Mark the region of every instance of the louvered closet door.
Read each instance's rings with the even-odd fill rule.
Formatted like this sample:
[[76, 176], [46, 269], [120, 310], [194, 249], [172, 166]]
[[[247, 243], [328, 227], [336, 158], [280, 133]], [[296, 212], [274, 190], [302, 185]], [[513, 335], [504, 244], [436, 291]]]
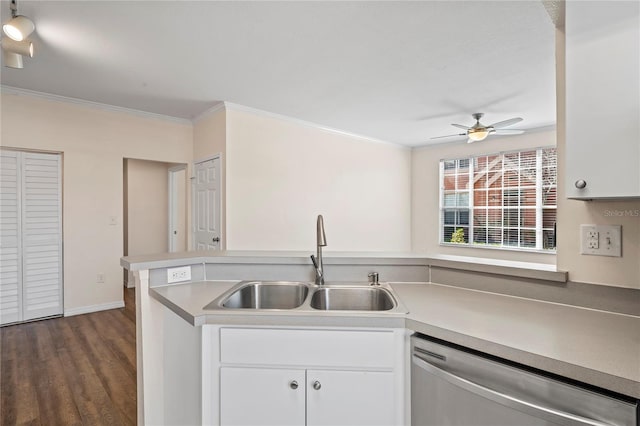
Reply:
[[23, 294], [23, 321], [52, 315], [63, 314], [62, 290], [61, 180], [60, 154], [23, 153], [22, 172], [22, 248]]
[[0, 151], [1, 164], [0, 175], [1, 194], [0, 199], [0, 280], [0, 324], [29, 320], [63, 313], [62, 284], [61, 169], [60, 155], [6, 151]]
[[0, 324], [4, 324], [19, 321], [22, 317], [21, 252], [21, 242], [19, 229], [20, 221], [20, 153], [8, 151], [0, 151]]

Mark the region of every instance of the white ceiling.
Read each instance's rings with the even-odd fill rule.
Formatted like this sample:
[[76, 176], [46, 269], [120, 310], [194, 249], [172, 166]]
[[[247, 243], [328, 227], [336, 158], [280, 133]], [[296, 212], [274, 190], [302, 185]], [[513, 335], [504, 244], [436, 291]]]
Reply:
[[[227, 101], [382, 140], [412, 146], [426, 145], [432, 136], [458, 133], [449, 123], [473, 124], [470, 113], [485, 112], [485, 125], [517, 116], [525, 118], [516, 128], [529, 129], [555, 124], [554, 26], [540, 1], [359, 1], [281, 2], [259, 1], [45, 1], [18, 0], [19, 13], [33, 18], [37, 28], [35, 37], [36, 57], [26, 60], [22, 71], [3, 67], [0, 77], [4, 85], [183, 118], [193, 118], [220, 101]], [[9, 17], [8, 1], [1, 1], [2, 22]]]

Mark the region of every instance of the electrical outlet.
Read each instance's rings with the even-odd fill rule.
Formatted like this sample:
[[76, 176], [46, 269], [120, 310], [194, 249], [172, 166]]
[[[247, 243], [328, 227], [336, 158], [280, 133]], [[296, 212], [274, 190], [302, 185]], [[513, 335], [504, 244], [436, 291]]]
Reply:
[[103, 273], [98, 273], [97, 276], [96, 282], [99, 283], [105, 283], [105, 274]]
[[191, 266], [182, 266], [184, 267], [170, 268], [167, 269], [167, 283], [171, 284], [176, 282], [189, 281], [191, 280]]
[[602, 256], [621, 257], [621, 226], [617, 225], [581, 225], [580, 240], [581, 240], [580, 251], [581, 254]]
[[587, 232], [587, 247], [590, 249], [598, 249], [599, 247], [599, 232], [591, 230]]

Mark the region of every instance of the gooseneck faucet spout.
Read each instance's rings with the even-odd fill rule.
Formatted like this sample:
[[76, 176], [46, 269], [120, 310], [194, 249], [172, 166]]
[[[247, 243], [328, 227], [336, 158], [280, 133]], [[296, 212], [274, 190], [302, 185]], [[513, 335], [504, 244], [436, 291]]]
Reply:
[[318, 215], [317, 220], [317, 252], [315, 257], [311, 254], [311, 259], [314, 265], [316, 273], [315, 284], [318, 285], [324, 285], [324, 272], [323, 268], [322, 247], [327, 245], [326, 241], [326, 237], [324, 227], [323, 219], [322, 215]]

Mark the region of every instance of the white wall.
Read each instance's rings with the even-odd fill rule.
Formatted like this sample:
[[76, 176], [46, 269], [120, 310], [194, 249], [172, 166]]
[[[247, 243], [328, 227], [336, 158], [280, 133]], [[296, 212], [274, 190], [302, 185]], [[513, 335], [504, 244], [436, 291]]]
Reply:
[[305, 125], [297, 122], [240, 110], [227, 109], [226, 214], [228, 249], [315, 250], [316, 216], [323, 213], [329, 251], [410, 251], [410, 183], [411, 150], [394, 145], [377, 143]]
[[439, 162], [443, 159], [461, 158], [478, 155], [496, 153], [505, 151], [556, 145], [556, 132], [552, 130], [529, 132], [522, 135], [511, 137], [491, 137], [481, 142], [469, 144], [465, 141], [427, 146], [422, 148], [414, 149], [412, 159], [412, 199], [411, 203], [412, 219], [412, 250], [418, 252], [425, 252], [431, 254], [440, 254], [481, 257], [554, 264], [556, 260], [556, 255], [515, 251], [462, 247], [440, 246], [439, 241], [440, 226], [439, 221]]
[[[111, 304], [122, 301], [122, 270], [119, 264], [123, 251], [123, 157], [161, 161], [190, 162], [192, 158], [192, 126], [188, 123], [173, 122], [35, 97], [1, 93], [1, 142], [3, 146], [27, 149], [63, 152], [63, 186], [64, 297], [65, 310]], [[102, 284], [95, 283], [97, 273], [105, 273], [106, 282]], [[112, 216], [117, 220], [115, 225], [110, 224]]]

